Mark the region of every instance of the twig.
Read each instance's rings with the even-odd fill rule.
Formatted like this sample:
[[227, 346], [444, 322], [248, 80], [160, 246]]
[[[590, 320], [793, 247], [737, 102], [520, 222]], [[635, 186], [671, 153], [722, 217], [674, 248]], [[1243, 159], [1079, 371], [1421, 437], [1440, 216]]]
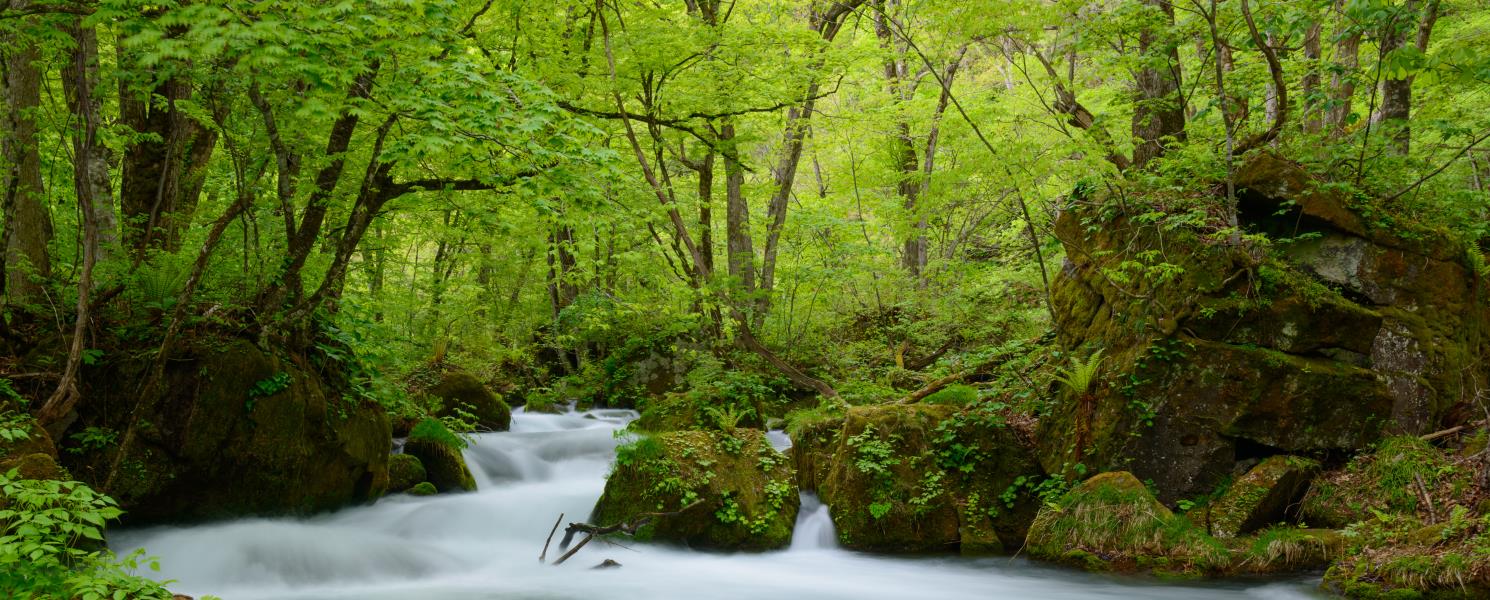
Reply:
[[570, 523], [566, 528], [566, 536], [561, 540], [560, 549], [566, 549], [576, 533], [586, 533], [585, 538], [558, 558], [552, 565], [556, 566], [561, 565], [597, 536], [618, 532], [633, 535], [642, 527], [646, 525], [656, 518], [665, 518], [679, 515], [696, 507], [705, 501], [701, 498], [675, 511], [646, 513], [638, 515], [632, 521], [606, 526], [600, 526], [584, 523]]
[[1484, 420], [1457, 426], [1420, 436], [1421, 441], [1430, 441], [1456, 434], [1465, 430], [1485, 424]]
[[545, 542], [544, 546], [539, 558], [541, 564], [546, 561], [546, 554], [555, 533], [565, 514], [561, 513], [555, 522], [548, 537]]
[[1430, 524], [1436, 524], [1439, 520], [1434, 506], [1420, 473], [1414, 473], [1414, 479], [1419, 492], [1428, 510], [1430, 519]]

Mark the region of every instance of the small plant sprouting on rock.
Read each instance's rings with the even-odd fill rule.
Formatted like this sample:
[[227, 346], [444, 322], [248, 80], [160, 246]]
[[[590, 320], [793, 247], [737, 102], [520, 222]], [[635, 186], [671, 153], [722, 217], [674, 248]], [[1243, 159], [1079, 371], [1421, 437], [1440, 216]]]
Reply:
[[1098, 349], [1083, 362], [1073, 358], [1071, 368], [1061, 369], [1054, 379], [1070, 388], [1077, 396], [1074, 449], [1075, 461], [1081, 462], [1090, 437], [1090, 431], [1095, 417], [1096, 399], [1092, 392], [1100, 373], [1104, 350]]

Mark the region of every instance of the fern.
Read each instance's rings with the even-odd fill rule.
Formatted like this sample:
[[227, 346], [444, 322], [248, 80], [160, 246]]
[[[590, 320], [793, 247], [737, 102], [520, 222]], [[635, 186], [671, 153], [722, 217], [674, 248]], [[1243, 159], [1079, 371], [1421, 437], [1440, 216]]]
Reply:
[[1064, 384], [1078, 394], [1083, 394], [1089, 391], [1098, 378], [1103, 360], [1103, 350], [1099, 349], [1088, 357], [1085, 362], [1072, 358], [1070, 368], [1061, 368], [1054, 380]]

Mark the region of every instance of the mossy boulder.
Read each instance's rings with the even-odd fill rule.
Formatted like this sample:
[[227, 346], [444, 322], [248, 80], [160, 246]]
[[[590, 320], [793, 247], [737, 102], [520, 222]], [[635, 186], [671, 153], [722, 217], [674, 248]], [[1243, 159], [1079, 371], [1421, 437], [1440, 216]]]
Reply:
[[591, 523], [606, 526], [648, 520], [637, 532], [637, 538], [683, 543], [696, 548], [757, 551], [786, 547], [790, 542], [800, 501], [788, 459], [771, 447], [763, 431], [752, 429], [737, 429], [733, 431], [677, 431], [643, 437], [618, 449], [617, 463], [591, 516]]
[[17, 470], [19, 479], [36, 480], [54, 480], [65, 481], [73, 479], [67, 470], [60, 466], [55, 457], [44, 453], [33, 453], [20, 455], [11, 455], [0, 459], [0, 474], [8, 473], [12, 470]]
[[0, 415], [5, 415], [7, 424], [0, 426], [11, 431], [13, 439], [0, 438], [0, 475], [13, 469], [18, 470], [20, 479], [37, 479], [68, 480], [72, 479], [68, 471], [59, 465], [57, 450], [46, 430], [38, 425], [35, 420], [17, 411], [13, 411], [6, 415], [6, 406], [0, 405]]
[[675, 392], [641, 398], [636, 404], [640, 416], [633, 426], [639, 430], [657, 433], [673, 431], [718, 429], [735, 427], [764, 429], [763, 408], [757, 403], [741, 402], [732, 400], [706, 397], [695, 391], [685, 392]]
[[505, 401], [485, 386], [481, 381], [471, 374], [460, 371], [447, 371], [436, 385], [428, 390], [428, 395], [438, 402], [437, 416], [458, 416], [462, 411], [474, 419], [474, 424], [479, 431], [505, 431], [510, 428], [511, 416], [511, 409]]
[[405, 444], [403, 452], [419, 461], [425, 472], [425, 478], [440, 492], [476, 491], [477, 487], [475, 480], [464, 459], [462, 453], [450, 444], [435, 440], [419, 438], [410, 438]]
[[1230, 538], [1257, 530], [1291, 518], [1289, 511], [1294, 508], [1307, 489], [1309, 483], [1319, 471], [1319, 462], [1310, 459], [1288, 456], [1274, 456], [1263, 461], [1234, 482], [1206, 511], [1210, 534], [1217, 537]]
[[1166, 574], [1191, 575], [1221, 572], [1230, 569], [1232, 558], [1227, 548], [1186, 519], [1177, 516], [1157, 500], [1144, 484], [1129, 472], [1110, 472], [1097, 475], [1076, 486], [1056, 501], [1041, 508], [1029, 530], [1025, 548], [1032, 557], [1071, 564], [1092, 570], [1153, 571]]
[[796, 481], [800, 489], [809, 492], [816, 492], [821, 484], [827, 477], [832, 466], [834, 453], [839, 444], [839, 434], [843, 427], [843, 417], [827, 417], [794, 422], [788, 432], [793, 442], [789, 452], [793, 462]]
[[1347, 546], [1347, 538], [1337, 530], [1280, 525], [1260, 532], [1249, 538], [1231, 540], [1237, 548], [1233, 570], [1239, 573], [1254, 574], [1278, 574], [1323, 569], [1343, 554]]
[[[817, 476], [817, 490], [830, 510], [842, 544], [853, 549], [894, 552], [959, 551], [974, 553], [1018, 548], [1039, 503], [1028, 496], [1024, 483], [1039, 479], [1040, 469], [1031, 452], [1001, 423], [955, 407], [923, 404], [896, 404], [850, 408], [842, 421], [826, 473]], [[803, 462], [821, 461], [820, 455], [809, 448], [798, 454]]]
[[117, 499], [129, 524], [228, 518], [249, 515], [305, 514], [373, 500], [387, 487], [387, 462], [391, 446], [390, 427], [383, 408], [352, 395], [339, 370], [325, 366], [330, 358], [269, 351], [240, 338], [198, 337], [175, 351], [156, 394], [143, 398], [136, 395], [150, 365], [148, 359], [108, 361], [85, 369], [80, 412], [70, 431], [84, 431], [89, 427], [119, 432], [113, 444], [63, 455], [62, 461], [75, 476]]
[[427, 477], [426, 469], [417, 457], [411, 454], [404, 453], [390, 456], [389, 461], [389, 479], [388, 492], [401, 492], [406, 491], [420, 483], [425, 481]]
[[1331, 191], [1329, 181], [1265, 152], [1237, 169], [1238, 220], [1247, 232], [1273, 239], [1273, 244], [1234, 243], [1204, 227], [1154, 227], [1137, 218], [1138, 211], [1176, 200], [1160, 189], [1125, 189], [1122, 198], [1095, 197], [1061, 214], [1055, 225], [1068, 257], [1051, 287], [1061, 346], [1081, 357], [1103, 348], [1102, 376], [1090, 390], [1067, 390], [1038, 428], [1039, 457], [1046, 471], [1067, 473], [1078, 463], [1091, 470], [1126, 470], [1153, 483], [1165, 503], [1209, 493], [1249, 457], [1264, 454], [1340, 455], [1358, 452], [1386, 434], [1431, 432], [1490, 383], [1490, 368], [1476, 358], [1490, 352], [1490, 306], [1467, 257], [1471, 249], [1428, 227], [1364, 217], [1356, 200]]
[[438, 494], [439, 490], [432, 484], [426, 481], [427, 482], [421, 482], [407, 490], [406, 493], [413, 496], [430, 496]]

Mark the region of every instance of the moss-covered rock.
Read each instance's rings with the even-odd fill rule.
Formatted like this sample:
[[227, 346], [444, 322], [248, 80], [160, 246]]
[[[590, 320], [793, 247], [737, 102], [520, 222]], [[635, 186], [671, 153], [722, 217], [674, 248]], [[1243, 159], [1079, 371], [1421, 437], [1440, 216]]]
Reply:
[[1249, 232], [1274, 239], [1274, 244], [1233, 243], [1203, 226], [1153, 227], [1122, 208], [1176, 202], [1163, 189], [1124, 189], [1122, 202], [1095, 198], [1061, 215], [1055, 226], [1066, 247], [1067, 261], [1051, 287], [1061, 345], [1081, 357], [1103, 348], [1102, 376], [1087, 398], [1068, 389], [1039, 428], [1040, 458], [1046, 471], [1067, 473], [1078, 463], [1092, 470], [1127, 470], [1153, 483], [1166, 503], [1209, 493], [1254, 452], [1318, 455], [1354, 453], [1390, 432], [1425, 433], [1490, 382], [1490, 369], [1476, 358], [1490, 352], [1490, 308], [1460, 244], [1428, 228], [1364, 217], [1351, 200], [1291, 162], [1263, 153], [1236, 171], [1241, 223]]
[[433, 440], [418, 438], [410, 438], [405, 444], [403, 453], [417, 459], [425, 471], [427, 481], [441, 492], [476, 491], [476, 483], [461, 453], [449, 444]]
[[1274, 456], [1263, 461], [1234, 482], [1206, 511], [1210, 533], [1216, 537], [1229, 538], [1261, 529], [1289, 518], [1289, 510], [1294, 507], [1307, 489], [1308, 484], [1319, 471], [1319, 462], [1306, 458], [1287, 456]]
[[638, 538], [678, 542], [701, 548], [754, 551], [780, 548], [789, 545], [800, 500], [787, 458], [772, 448], [762, 430], [738, 429], [732, 432], [678, 431], [643, 437], [618, 449], [617, 462], [590, 520], [599, 525], [633, 523], [644, 518], [649, 520], [636, 534]]
[[1343, 554], [1347, 544], [1347, 538], [1336, 530], [1313, 528], [1303, 528], [1287, 525], [1267, 529], [1250, 538], [1234, 540], [1239, 551], [1235, 554], [1233, 571], [1252, 574], [1274, 574], [1323, 569]]
[[833, 463], [834, 453], [839, 444], [839, 434], [843, 427], [843, 417], [828, 417], [794, 421], [788, 432], [793, 442], [789, 452], [793, 462], [796, 481], [801, 491], [816, 492], [821, 484], [827, 477]]
[[411, 454], [404, 453], [390, 456], [389, 461], [389, 482], [388, 489], [389, 493], [406, 491], [420, 483], [425, 481], [427, 477], [426, 470], [418, 458]]
[[511, 420], [511, 409], [504, 400], [489, 389], [478, 379], [471, 374], [459, 371], [448, 371], [442, 377], [438, 384], [428, 390], [428, 395], [438, 401], [438, 410], [434, 411], [440, 416], [458, 416], [463, 412], [474, 418], [474, 424], [479, 431], [505, 431], [509, 429]]
[[7, 473], [13, 470], [18, 470], [18, 479], [39, 480], [59, 480], [64, 481], [73, 479], [69, 473], [59, 465], [55, 457], [47, 454], [41, 452], [18, 455], [10, 455], [0, 459], [0, 473]]
[[118, 500], [129, 524], [226, 518], [248, 515], [303, 514], [380, 498], [387, 484], [387, 462], [391, 445], [389, 421], [380, 406], [343, 392], [351, 388], [326, 361], [332, 359], [266, 351], [245, 339], [198, 337], [175, 351], [156, 395], [140, 399], [138, 385], [149, 368], [149, 359], [108, 361], [85, 370], [83, 396], [78, 419], [68, 431], [105, 430], [119, 433], [113, 442], [64, 454], [61, 458], [73, 475]]
[[406, 493], [413, 496], [430, 496], [438, 494], [439, 490], [431, 483], [426, 481], [427, 482], [421, 482], [407, 490]]
[[1039, 466], [1033, 456], [999, 420], [975, 411], [960, 411], [954, 406], [921, 404], [851, 407], [842, 421], [826, 473], [816, 463], [823, 457], [810, 447], [795, 455], [818, 471], [817, 489], [824, 502], [829, 506], [842, 543], [849, 548], [890, 552], [939, 551], [989, 552], [1019, 547], [1037, 505], [1023, 484], [1040, 478]]
[[633, 426], [639, 430], [657, 433], [673, 431], [742, 428], [764, 428], [763, 408], [759, 404], [714, 398], [703, 397], [697, 391], [667, 393], [662, 395], [645, 397], [639, 400], [636, 405], [641, 414]]
[[1188, 520], [1176, 516], [1155, 498], [1143, 483], [1127, 472], [1109, 472], [1092, 477], [1069, 491], [1058, 500], [1041, 508], [1030, 528], [1025, 548], [1032, 557], [1072, 564], [1092, 570], [1148, 570], [1169, 574], [1200, 574], [1226, 571], [1233, 563], [1230, 551]]

